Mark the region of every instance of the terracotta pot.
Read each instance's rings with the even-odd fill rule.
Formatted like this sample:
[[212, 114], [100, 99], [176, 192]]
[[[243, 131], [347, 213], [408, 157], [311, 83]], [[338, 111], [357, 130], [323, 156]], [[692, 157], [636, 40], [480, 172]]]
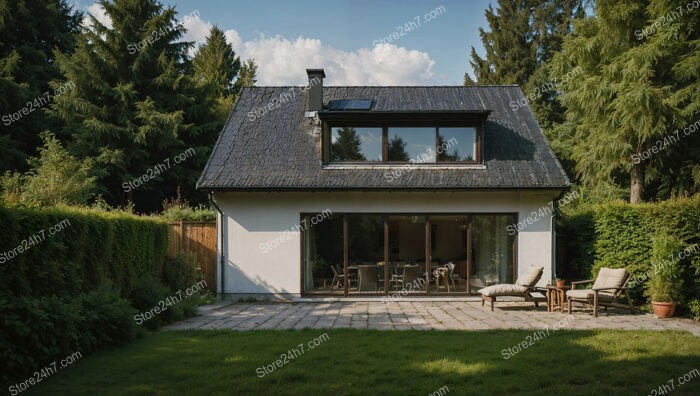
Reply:
[[660, 302], [652, 301], [653, 310], [654, 312], [654, 316], [658, 318], [668, 318], [673, 316], [676, 307], [676, 303], [672, 302]]
[[559, 288], [564, 288], [565, 282], [566, 281], [562, 280], [560, 281], [556, 281], [555, 284], [556, 282], [556, 287]]

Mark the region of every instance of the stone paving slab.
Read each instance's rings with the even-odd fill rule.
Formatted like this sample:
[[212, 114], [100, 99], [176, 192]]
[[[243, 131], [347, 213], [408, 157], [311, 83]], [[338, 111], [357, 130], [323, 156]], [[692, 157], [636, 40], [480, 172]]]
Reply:
[[612, 309], [600, 312], [597, 318], [593, 317], [590, 309], [578, 308], [573, 312], [573, 319], [567, 319], [568, 314], [559, 312], [547, 312], [545, 307], [535, 308], [532, 303], [514, 302], [499, 303], [493, 312], [487, 307], [473, 301], [447, 301], [441, 302], [425, 300], [419, 301], [402, 300], [386, 305], [380, 301], [314, 302], [291, 303], [287, 302], [263, 302], [249, 303], [219, 302], [199, 308], [199, 316], [167, 326], [164, 330], [210, 329], [222, 329], [243, 330], [320, 328], [327, 329], [345, 328], [387, 330], [477, 330], [500, 329], [540, 329], [553, 326], [569, 329], [615, 329], [686, 330], [700, 337], [700, 324], [691, 320], [682, 318], [656, 319], [650, 314], [631, 314], [627, 311]]

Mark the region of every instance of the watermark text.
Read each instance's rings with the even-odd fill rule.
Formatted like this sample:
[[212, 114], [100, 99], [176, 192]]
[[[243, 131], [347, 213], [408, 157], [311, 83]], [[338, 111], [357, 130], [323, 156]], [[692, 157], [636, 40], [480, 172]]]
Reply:
[[[301, 343], [295, 348], [293, 348], [286, 352], [281, 354], [280, 358], [266, 365], [256, 368], [257, 377], [261, 378], [272, 373], [276, 370], [281, 368], [296, 358], [304, 355], [306, 351], [316, 348], [326, 341], [330, 339], [329, 334], [325, 333], [306, 343], [308, 344]], [[309, 349], [304, 349], [306, 345]]]
[[58, 366], [56, 361], [35, 372], [31, 377], [24, 381], [13, 385], [9, 387], [10, 395], [15, 396], [26, 390], [30, 387], [40, 382], [44, 379], [54, 374], [59, 370], [68, 366], [83, 357], [81, 351], [77, 351], [61, 360]]
[[186, 299], [198, 293], [206, 287], [207, 285], [206, 281], [202, 280], [197, 283], [185, 289], [184, 295], [182, 290], [179, 290], [174, 294], [168, 297], [164, 300], [159, 301], [157, 305], [148, 311], [134, 315], [134, 319], [139, 325], [151, 319], [166, 310], [170, 307], [183, 301], [183, 298]]

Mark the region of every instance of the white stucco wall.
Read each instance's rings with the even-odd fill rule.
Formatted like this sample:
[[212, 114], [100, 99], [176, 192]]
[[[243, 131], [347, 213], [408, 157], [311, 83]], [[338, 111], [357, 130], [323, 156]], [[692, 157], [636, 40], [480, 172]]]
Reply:
[[[334, 213], [496, 213], [518, 213], [518, 221], [526, 226], [518, 233], [517, 267], [519, 275], [534, 266], [545, 266], [545, 271], [539, 285], [545, 285], [552, 277], [552, 251], [551, 212], [547, 209], [544, 217], [540, 217], [540, 209], [550, 207], [550, 202], [558, 196], [559, 192], [502, 191], [498, 192], [436, 192], [432, 193], [402, 192], [389, 193], [383, 192], [259, 193], [215, 193], [214, 198], [224, 214], [225, 240], [225, 255], [224, 293], [244, 294], [269, 293], [284, 295], [299, 295], [301, 291], [301, 248], [300, 233], [286, 233], [292, 237], [264, 254], [260, 248], [261, 244], [277, 239], [287, 230], [292, 230], [298, 225], [301, 213], [319, 213], [329, 209]], [[221, 292], [220, 263], [217, 263], [218, 279], [217, 291]], [[217, 232], [221, 232], [220, 220]], [[528, 217], [532, 219], [528, 225]]]

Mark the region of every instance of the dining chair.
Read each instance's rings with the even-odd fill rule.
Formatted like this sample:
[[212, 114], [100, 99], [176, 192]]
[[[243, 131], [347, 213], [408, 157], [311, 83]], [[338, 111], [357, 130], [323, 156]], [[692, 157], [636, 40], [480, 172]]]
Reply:
[[360, 292], [365, 291], [369, 291], [376, 292], [378, 285], [378, 267], [375, 265], [359, 265], [358, 268], [358, 275], [359, 287], [358, 289]]

